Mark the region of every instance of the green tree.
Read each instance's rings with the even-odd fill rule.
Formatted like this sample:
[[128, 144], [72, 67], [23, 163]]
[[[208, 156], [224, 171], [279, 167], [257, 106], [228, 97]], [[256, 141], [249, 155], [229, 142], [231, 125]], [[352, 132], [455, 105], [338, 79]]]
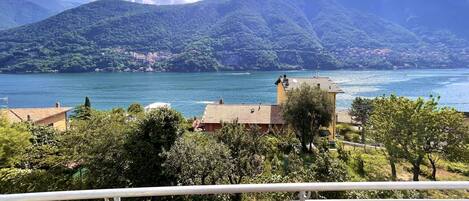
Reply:
[[[231, 123], [224, 123], [221, 129], [216, 134], [217, 139], [229, 148], [231, 157], [231, 167], [227, 177], [231, 185], [232, 184], [239, 184], [243, 182], [246, 177], [253, 177], [262, 173], [263, 169], [263, 158], [266, 147], [264, 143], [262, 132], [258, 127], [253, 127], [247, 128], [235, 121]], [[233, 200], [241, 200], [241, 194], [237, 194], [233, 196]]]
[[298, 88], [288, 92], [288, 98], [285, 104], [282, 105], [283, 111], [283, 116], [285, 120], [295, 131], [297, 136], [300, 140], [303, 152], [308, 152], [308, 144], [311, 146], [315, 139], [315, 137], [319, 135], [319, 131], [321, 127], [327, 127], [331, 122], [333, 115], [334, 108], [333, 107], [333, 103], [327, 92], [323, 91], [319, 88], [310, 86], [306, 84], [303, 84]]
[[125, 114], [113, 112], [92, 111], [89, 119], [80, 119], [72, 121], [71, 129], [60, 136], [61, 147], [65, 155], [67, 156], [64, 163], [73, 165], [82, 185], [81, 188], [108, 188], [123, 187], [127, 185], [127, 180], [124, 173], [127, 164], [126, 161], [124, 147], [126, 136], [130, 131], [132, 127], [131, 122], [127, 122]]
[[32, 169], [41, 169], [46, 170], [57, 167], [61, 161], [61, 153], [59, 149], [58, 140], [58, 132], [54, 128], [45, 126], [32, 125], [28, 125], [28, 128], [32, 135], [30, 141], [32, 145], [28, 149], [25, 155], [23, 163], [25, 167]]
[[355, 122], [359, 122], [362, 124], [361, 137], [361, 141], [364, 145], [366, 142], [366, 128], [365, 124], [366, 125], [371, 114], [373, 110], [373, 100], [371, 99], [356, 97], [353, 101], [349, 113], [352, 117]]
[[451, 159], [456, 154], [463, 153], [467, 153], [469, 134], [468, 129], [464, 124], [464, 117], [462, 113], [458, 112], [454, 109], [445, 107], [441, 108], [438, 107], [438, 103], [433, 99], [425, 103], [426, 106], [422, 106], [422, 111], [418, 117], [418, 121], [420, 129], [426, 131], [422, 134], [424, 142], [421, 147], [428, 159], [432, 168], [432, 172], [429, 179], [436, 180], [437, 171], [436, 162], [441, 158]]
[[90, 119], [92, 111], [90, 99], [87, 97], [85, 97], [85, 101], [83, 105], [80, 105], [76, 107], [75, 106], [74, 113], [72, 116], [72, 118], [79, 119]]
[[167, 108], [160, 108], [147, 113], [142, 119], [138, 120], [134, 128], [131, 132], [125, 145], [126, 156], [129, 161], [127, 174], [132, 186], [162, 186], [174, 184], [174, 179], [167, 173], [162, 165], [167, 158], [162, 153], [171, 149], [171, 148], [175, 142], [183, 133], [182, 124], [184, 120], [181, 114], [174, 110]]
[[213, 185], [218, 184], [226, 177], [231, 168], [230, 151], [226, 145], [218, 142], [214, 139], [206, 134], [194, 133], [186, 133], [183, 137], [179, 138], [169, 151], [165, 152], [166, 160], [164, 166], [170, 169], [170, 170], [178, 179], [178, 183], [185, 185], [205, 185], [209, 184]]
[[[347, 165], [343, 161], [333, 157], [328, 151], [321, 151], [316, 153], [315, 160], [313, 164], [311, 165], [312, 175], [315, 181], [320, 182], [346, 182], [349, 178], [347, 170]], [[319, 194], [322, 198], [329, 198], [327, 199], [336, 198], [345, 198], [345, 192], [323, 192]]]
[[91, 103], [89, 97], [88, 98], [86, 95], [85, 100], [84, 106], [87, 108], [91, 108]]
[[420, 166], [425, 158], [428, 156], [434, 166], [432, 178], [436, 176], [436, 169], [433, 158], [436, 155], [448, 154], [441, 150], [456, 150], [466, 148], [467, 136], [466, 128], [463, 124], [463, 116], [453, 109], [447, 108], [440, 108], [436, 99], [432, 98], [427, 101], [421, 98], [413, 100], [403, 97], [398, 97], [393, 95], [389, 97], [383, 97], [376, 99], [374, 110], [371, 116], [368, 127], [370, 129], [370, 133], [376, 141], [384, 144], [390, 158], [391, 167], [394, 168], [392, 164], [400, 157], [406, 160], [412, 165], [413, 177], [413, 181], [418, 181], [421, 170]]
[[132, 104], [128, 107], [127, 112], [131, 114], [140, 114], [144, 112], [144, 109], [141, 104], [137, 103], [134, 103]]
[[18, 162], [22, 159], [23, 155], [31, 145], [30, 141], [31, 135], [25, 126], [17, 125], [13, 125], [11, 124], [1, 116], [0, 117], [0, 168], [11, 167], [15, 166]]

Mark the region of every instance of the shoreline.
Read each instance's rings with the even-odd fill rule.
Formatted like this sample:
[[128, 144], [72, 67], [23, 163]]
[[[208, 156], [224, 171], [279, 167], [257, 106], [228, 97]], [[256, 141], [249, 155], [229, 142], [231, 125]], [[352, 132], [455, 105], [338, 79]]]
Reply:
[[[96, 71], [74, 72], [4, 72], [0, 71], [0, 75], [22, 75], [45, 74], [112, 74], [116, 73], [139, 74], [148, 74], [171, 73], [181, 73], [185, 74], [198, 73], [241, 73], [264, 72], [307, 72], [309, 71], [314, 72], [318, 70], [314, 69], [285, 69], [263, 70], [258, 70], [253, 69], [249, 70], [232, 70], [210, 71]], [[386, 68], [388, 69], [380, 68], [350, 68], [328, 69], [320, 69], [319, 72], [324, 71], [364, 71], [362, 72], [371, 71], [397, 71], [420, 70], [454, 70], [469, 69], [469, 67], [461, 67], [441, 68], [437, 68], [432, 67], [428, 68], [400, 68], [394, 69]]]

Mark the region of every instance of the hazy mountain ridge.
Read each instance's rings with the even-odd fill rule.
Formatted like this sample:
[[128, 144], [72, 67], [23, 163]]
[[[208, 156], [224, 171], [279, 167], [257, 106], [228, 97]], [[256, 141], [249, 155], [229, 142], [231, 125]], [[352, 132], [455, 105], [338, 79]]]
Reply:
[[[0, 0], [0, 30], [8, 29], [40, 21], [59, 13], [72, 8], [88, 3], [95, 1], [96, 0]], [[192, 3], [199, 1], [197, 0], [128, 0], [126, 1], [144, 4], [163, 5], [181, 4]]]
[[152, 6], [112, 0], [103, 0], [78, 7], [38, 23], [0, 33], [0, 70], [7, 72], [78, 72], [99, 70], [140, 71], [202, 71], [225, 70], [265, 70], [315, 68], [319, 65], [323, 68], [396, 68], [423, 67], [467, 67], [469, 62], [465, 39], [451, 33], [437, 36], [433, 33], [424, 35], [415, 30], [387, 19], [381, 18], [374, 14], [366, 13], [357, 8], [347, 7], [343, 3], [327, 0], [293, 0], [252, 0], [206, 1], [188, 5], [170, 6]]
[[14, 27], [22, 25], [39, 21], [53, 15], [53, 11], [48, 9], [28, 0], [2, 0], [0, 3], [0, 30]]

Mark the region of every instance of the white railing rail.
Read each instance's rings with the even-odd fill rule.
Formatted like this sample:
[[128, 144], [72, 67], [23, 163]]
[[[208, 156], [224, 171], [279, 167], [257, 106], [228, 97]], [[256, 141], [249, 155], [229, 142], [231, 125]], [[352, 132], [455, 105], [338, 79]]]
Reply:
[[[145, 188], [131, 188], [113, 189], [91, 190], [69, 191], [34, 193], [18, 194], [0, 195], [0, 201], [21, 201], [26, 200], [30, 201], [71, 200], [100, 199], [119, 201], [123, 198], [136, 197], [171, 196], [184, 195], [224, 194], [245, 193], [280, 192], [299, 192], [299, 195], [306, 195], [306, 192], [339, 191], [360, 190], [469, 190], [469, 181], [446, 181], [430, 182], [427, 181], [423, 182], [342, 182], [320, 183], [287, 183], [263, 184], [218, 185], [194, 186], [151, 187]], [[305, 200], [308, 196], [300, 196], [300, 200]]]

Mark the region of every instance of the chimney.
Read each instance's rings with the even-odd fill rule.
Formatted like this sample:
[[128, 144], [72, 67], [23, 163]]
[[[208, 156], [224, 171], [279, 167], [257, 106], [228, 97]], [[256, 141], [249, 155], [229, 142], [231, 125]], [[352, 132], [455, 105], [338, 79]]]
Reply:
[[283, 83], [285, 86], [289, 86], [289, 79], [288, 81], [287, 76], [285, 73], [283, 76]]
[[224, 104], [224, 100], [221, 98], [219, 101], [220, 106], [221, 105]]
[[56, 108], [60, 108], [61, 107], [60, 102], [56, 102], [55, 105]]
[[27, 117], [27, 121], [30, 122], [31, 122], [31, 117], [28, 113]]

